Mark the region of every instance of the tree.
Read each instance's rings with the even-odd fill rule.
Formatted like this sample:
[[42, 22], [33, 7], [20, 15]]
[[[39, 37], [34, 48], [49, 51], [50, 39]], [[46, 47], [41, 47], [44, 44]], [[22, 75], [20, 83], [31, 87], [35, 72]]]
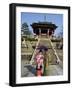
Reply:
[[61, 29], [59, 33], [58, 32], [58, 37], [61, 38], [63, 38], [63, 26], [61, 26]]
[[24, 22], [21, 27], [21, 30], [22, 34], [27, 35], [31, 35], [31, 32], [29, 31], [29, 27], [27, 23], [25, 22]]

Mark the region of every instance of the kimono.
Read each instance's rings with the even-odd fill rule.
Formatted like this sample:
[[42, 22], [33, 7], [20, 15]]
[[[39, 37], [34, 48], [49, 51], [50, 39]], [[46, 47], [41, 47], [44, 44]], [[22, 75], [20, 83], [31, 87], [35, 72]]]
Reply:
[[43, 66], [44, 56], [42, 54], [38, 54], [37, 56], [36, 54], [36, 72], [37, 70], [36, 74], [37, 76], [41, 76], [43, 73]]

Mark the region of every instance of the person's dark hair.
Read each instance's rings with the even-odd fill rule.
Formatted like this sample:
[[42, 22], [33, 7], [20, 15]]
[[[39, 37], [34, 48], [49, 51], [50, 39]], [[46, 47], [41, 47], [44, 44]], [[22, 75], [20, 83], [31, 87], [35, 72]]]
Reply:
[[42, 52], [41, 48], [39, 51], [40, 52]]

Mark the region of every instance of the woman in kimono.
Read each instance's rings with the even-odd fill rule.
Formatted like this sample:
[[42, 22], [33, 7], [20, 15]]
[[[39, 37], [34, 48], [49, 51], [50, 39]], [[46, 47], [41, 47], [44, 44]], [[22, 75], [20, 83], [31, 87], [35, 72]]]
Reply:
[[42, 50], [40, 50], [35, 57], [36, 63], [36, 76], [42, 76], [43, 74], [43, 68], [44, 56]]

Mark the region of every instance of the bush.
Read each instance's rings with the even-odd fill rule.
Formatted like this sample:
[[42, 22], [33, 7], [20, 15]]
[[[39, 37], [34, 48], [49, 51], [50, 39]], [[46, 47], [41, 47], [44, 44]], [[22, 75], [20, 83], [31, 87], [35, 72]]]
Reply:
[[55, 42], [60, 42], [62, 40], [58, 39], [53, 40], [55, 39], [53, 39], [50, 41]]
[[33, 41], [37, 41], [37, 39], [33, 38], [28, 38], [25, 40]]

